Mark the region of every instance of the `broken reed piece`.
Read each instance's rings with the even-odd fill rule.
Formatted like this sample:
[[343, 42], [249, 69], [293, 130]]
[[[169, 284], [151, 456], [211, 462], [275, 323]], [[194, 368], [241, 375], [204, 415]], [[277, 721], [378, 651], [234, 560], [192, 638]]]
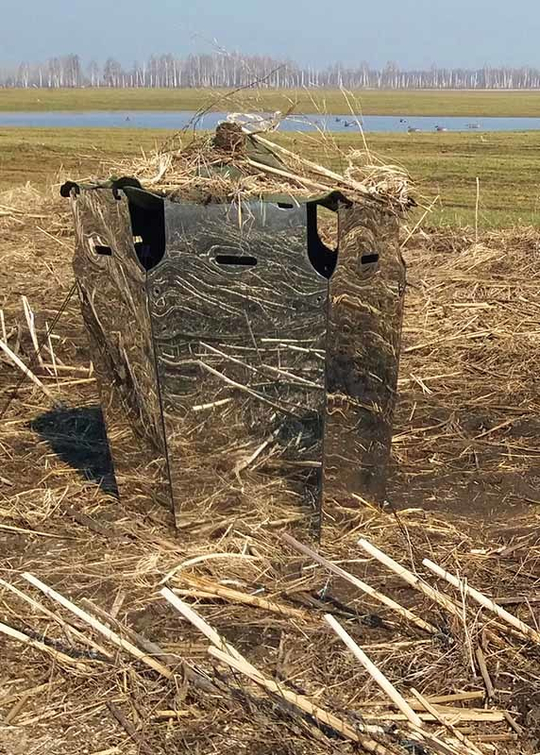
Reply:
[[2, 309], [0, 309], [0, 323], [1, 337], [4, 343], [8, 343], [7, 329], [6, 331], [5, 318], [4, 313]]
[[448, 596], [424, 582], [421, 578], [417, 576], [380, 550], [375, 546], [365, 539], [361, 538], [358, 543], [363, 550], [399, 576], [408, 584], [435, 602], [461, 621], [463, 621], [462, 609]]
[[126, 598], [126, 594], [123, 589], [119, 589], [118, 593], [116, 595], [112, 606], [110, 610], [110, 617], [115, 621], [123, 605]]
[[486, 689], [487, 698], [492, 699], [495, 694], [495, 690], [490, 676], [487, 667], [486, 660], [482, 649], [479, 645], [475, 649], [475, 655], [481, 675], [483, 679]]
[[22, 711], [28, 702], [30, 698], [30, 694], [23, 694], [15, 704], [5, 716], [4, 719], [4, 724], [8, 725], [12, 724]]
[[78, 639], [83, 643], [92, 648], [109, 660], [113, 660], [111, 653], [90, 638], [87, 637], [75, 627], [58, 615], [51, 611], [39, 602], [4, 580], [0, 578], [0, 585], [14, 594], [22, 600], [30, 605], [38, 611], [60, 625], [64, 630]]
[[324, 619], [352, 653], [360, 662], [379, 686], [396, 706], [407, 718], [412, 724], [418, 727], [422, 728], [422, 722], [420, 718], [413, 710], [396, 688], [369, 658], [342, 626], [331, 614], [325, 614]]
[[[323, 709], [315, 705], [306, 697], [287, 689], [282, 683], [278, 683], [266, 677], [249, 663], [245, 663], [214, 646], [209, 648], [208, 652], [212, 656], [248, 677], [253, 681], [309, 715], [319, 723], [327, 726], [347, 739], [357, 742], [366, 750], [377, 755], [389, 755], [389, 750], [385, 747], [359, 733], [361, 727], [356, 728]], [[374, 733], [383, 733], [383, 728], [375, 726], [371, 728]]]
[[35, 327], [35, 316], [30, 306], [26, 296], [22, 295], [21, 298], [24, 312], [37, 360], [40, 366], [43, 366], [43, 361]]
[[29, 379], [56, 405], [58, 404], [57, 400], [49, 390], [39, 379], [9, 347], [3, 340], [0, 340], [0, 348], [22, 372]]
[[266, 139], [259, 134], [252, 134], [251, 137], [254, 141], [259, 142], [270, 148], [295, 159], [305, 166], [310, 168], [317, 173], [332, 180], [348, 186], [367, 195], [372, 194], [367, 187], [356, 181], [349, 179], [344, 176], [337, 173], [296, 154], [279, 144]]
[[327, 192], [329, 187], [325, 185], [302, 176], [298, 176], [287, 171], [254, 161], [249, 158], [245, 160], [247, 164], [263, 172], [267, 172], [285, 178], [292, 180], [302, 186], [309, 187], [322, 191]]
[[410, 692], [420, 703], [423, 706], [427, 713], [429, 713], [457, 739], [476, 755], [483, 755], [482, 751], [471, 742], [467, 738], [454, 724], [447, 720], [441, 712], [436, 708], [422, 695], [415, 688], [411, 688]]
[[44, 652], [49, 655], [54, 659], [76, 668], [81, 671], [89, 671], [89, 666], [79, 660], [67, 655], [62, 652], [57, 650], [38, 640], [32, 638], [18, 630], [0, 622], [0, 633], [17, 640], [21, 642]]
[[389, 608], [396, 613], [403, 619], [413, 624], [420, 629], [428, 632], [432, 634], [437, 634], [439, 630], [433, 625], [426, 621], [384, 594], [380, 592], [361, 580], [325, 558], [307, 546], [301, 543], [288, 533], [283, 533], [282, 538], [291, 546], [316, 562], [335, 575], [344, 579], [355, 586], [363, 592]]
[[[17, 527], [17, 526], [0, 523], [0, 530], [3, 530], [11, 532], [15, 532], [37, 536], [55, 539], [69, 540], [75, 538], [65, 535], [61, 535], [53, 533], [49, 533], [38, 530], [34, 530], [26, 528]], [[8, 481], [6, 484], [13, 484]], [[1, 478], [3, 482], [6, 478]]]
[[88, 375], [90, 371], [87, 367], [81, 367], [63, 364], [56, 355], [55, 358], [55, 364], [46, 362], [43, 365], [43, 367], [49, 370], [56, 368], [57, 372], [63, 372], [76, 373]]
[[232, 402], [234, 400], [231, 398], [225, 398], [212, 402], [194, 406], [191, 407], [191, 411], [197, 412], [206, 410], [212, 408], [214, 408], [225, 405]]
[[145, 755], [152, 755], [154, 751], [145, 740], [143, 735], [137, 728], [123, 713], [120, 708], [110, 701], [106, 702], [107, 707], [113, 716], [137, 746], [138, 753]]
[[[190, 576], [186, 575], [182, 575], [181, 579], [189, 585], [196, 593], [194, 597], [198, 595], [206, 597], [217, 597], [235, 603], [250, 605], [269, 612], [299, 620], [306, 620], [308, 616], [306, 611], [273, 602], [255, 595], [251, 595], [235, 589], [213, 582], [209, 579]], [[182, 591], [188, 593], [189, 597], [188, 591]]]
[[514, 731], [518, 736], [522, 736], [524, 732], [523, 727], [518, 724], [513, 717], [508, 711], [502, 711], [505, 719]]
[[190, 606], [173, 593], [169, 588], [163, 586], [160, 593], [176, 610], [205, 636], [209, 639], [212, 644], [219, 648], [224, 650], [239, 661], [249, 666], [249, 662], [231, 645], [209, 624]]
[[95, 630], [115, 645], [126, 651], [166, 678], [172, 678], [174, 674], [172, 670], [144, 652], [130, 642], [122, 638], [108, 627], [67, 599], [59, 593], [48, 586], [30, 573], [25, 572], [21, 575], [31, 584], [42, 592], [47, 596], [61, 605]]
[[435, 574], [490, 611], [511, 626], [516, 629], [528, 639], [540, 645], [540, 633], [510, 613], [483, 594], [477, 590], [469, 586], [468, 582], [455, 576], [428, 559], [423, 559], [423, 565]]
[[[435, 706], [439, 714], [450, 717], [453, 723], [459, 722], [474, 723], [501, 723], [506, 720], [503, 711], [491, 709], [441, 706]], [[378, 713], [369, 715], [370, 720], [376, 720], [381, 721], [386, 720], [399, 721], [406, 720], [406, 716], [401, 713], [396, 713], [380, 712]], [[417, 712], [420, 718], [424, 721], [431, 721], [435, 720], [431, 714], [423, 712], [424, 710], [417, 701], [407, 700], [411, 708]]]
[[[57, 362], [61, 364], [61, 361], [57, 359], [53, 346], [51, 335], [51, 330], [47, 321], [45, 325], [46, 330], [47, 344], [45, 347], [49, 353], [51, 360], [51, 365], [49, 366], [42, 362], [41, 366], [49, 370], [52, 368], [52, 371], [55, 377], [58, 379], [58, 365]], [[58, 381], [57, 379], [57, 388], [58, 386]]]
[[[458, 693], [451, 693], [447, 695], [433, 696], [429, 696], [428, 701], [434, 705], [444, 705], [448, 703], [484, 699], [485, 695], [484, 691], [478, 690], [478, 691]], [[386, 705], [386, 702], [382, 701], [360, 701], [355, 703], [356, 707], [380, 707]], [[414, 708], [419, 705], [416, 700], [409, 698], [406, 701]], [[369, 646], [366, 646], [369, 650]]]

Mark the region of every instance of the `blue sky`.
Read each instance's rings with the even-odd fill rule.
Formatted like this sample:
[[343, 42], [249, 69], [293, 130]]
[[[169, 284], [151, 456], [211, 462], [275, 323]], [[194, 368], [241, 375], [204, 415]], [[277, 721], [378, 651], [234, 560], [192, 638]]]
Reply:
[[393, 59], [403, 68], [428, 67], [432, 65], [474, 67], [491, 64], [540, 66], [540, 0], [369, 0], [263, 0], [89, 0], [0, 0], [0, 63], [34, 61], [72, 52], [79, 53], [85, 61], [113, 56], [126, 64], [147, 58], [152, 53], [171, 52], [179, 57], [192, 52], [211, 51], [213, 40], [229, 51], [265, 54], [320, 66], [339, 61], [353, 65], [365, 60], [378, 67]]

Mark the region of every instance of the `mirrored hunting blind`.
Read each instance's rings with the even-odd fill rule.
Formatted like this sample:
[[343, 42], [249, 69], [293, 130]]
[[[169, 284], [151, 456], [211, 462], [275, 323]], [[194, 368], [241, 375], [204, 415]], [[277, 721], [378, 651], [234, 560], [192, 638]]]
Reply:
[[[237, 520], [293, 528], [305, 537], [319, 537], [325, 501], [383, 500], [388, 469], [397, 378], [405, 271], [398, 244], [398, 218], [394, 210], [375, 196], [353, 201], [337, 190], [318, 196], [240, 197], [239, 201], [191, 201], [163, 191], [145, 191], [134, 178], [97, 185], [65, 184], [63, 194], [71, 197], [76, 229], [75, 273], [103, 407], [119, 490], [135, 469], [148, 469], [143, 496], [151, 496], [173, 511], [178, 529], [187, 537], [214, 536]], [[337, 246], [331, 247], [320, 218], [322, 206], [337, 218]]]

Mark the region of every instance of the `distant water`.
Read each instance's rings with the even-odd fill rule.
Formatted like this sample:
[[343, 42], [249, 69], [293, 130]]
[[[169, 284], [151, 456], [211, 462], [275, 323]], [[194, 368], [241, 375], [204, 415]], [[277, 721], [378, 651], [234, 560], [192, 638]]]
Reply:
[[[314, 131], [318, 129], [345, 133], [357, 130], [359, 121], [365, 132], [407, 133], [409, 129], [417, 129], [422, 132], [435, 132], [437, 128], [450, 131], [494, 132], [540, 130], [540, 118], [514, 117], [487, 117], [479, 119], [448, 116], [433, 117], [429, 116], [365, 116], [357, 121], [350, 115], [317, 115], [291, 116], [283, 120], [280, 127], [281, 131]], [[188, 126], [200, 129], [214, 129], [217, 124], [226, 118], [226, 113], [208, 113], [195, 122], [196, 113], [191, 111], [124, 111], [52, 112], [0, 112], [0, 127], [71, 128], [138, 128], [179, 130]]]

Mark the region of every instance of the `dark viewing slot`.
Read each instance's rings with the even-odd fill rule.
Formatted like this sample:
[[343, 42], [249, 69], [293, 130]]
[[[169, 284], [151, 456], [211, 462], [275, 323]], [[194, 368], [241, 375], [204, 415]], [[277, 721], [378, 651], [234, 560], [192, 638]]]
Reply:
[[149, 271], [161, 261], [165, 253], [166, 240], [165, 233], [164, 203], [162, 198], [144, 192], [135, 188], [124, 190], [129, 199], [129, 210], [132, 229], [134, 248], [138, 258], [144, 269]]
[[361, 259], [361, 263], [364, 264], [377, 263], [379, 259], [379, 255], [376, 253], [372, 253], [370, 254], [366, 254], [362, 255]]
[[94, 245], [94, 250], [96, 254], [101, 255], [108, 256], [112, 256], [112, 251], [111, 247], [107, 246], [99, 245]]
[[[337, 248], [334, 250], [329, 249], [322, 241], [319, 235], [318, 228], [318, 206], [313, 202], [306, 204], [307, 212], [307, 233], [308, 255], [310, 261], [314, 269], [323, 277], [330, 279], [336, 268], [338, 257]], [[337, 224], [337, 215], [335, 221]]]
[[219, 265], [236, 266], [252, 267], [257, 265], [257, 259], [252, 256], [219, 255], [215, 255], [215, 260]]

